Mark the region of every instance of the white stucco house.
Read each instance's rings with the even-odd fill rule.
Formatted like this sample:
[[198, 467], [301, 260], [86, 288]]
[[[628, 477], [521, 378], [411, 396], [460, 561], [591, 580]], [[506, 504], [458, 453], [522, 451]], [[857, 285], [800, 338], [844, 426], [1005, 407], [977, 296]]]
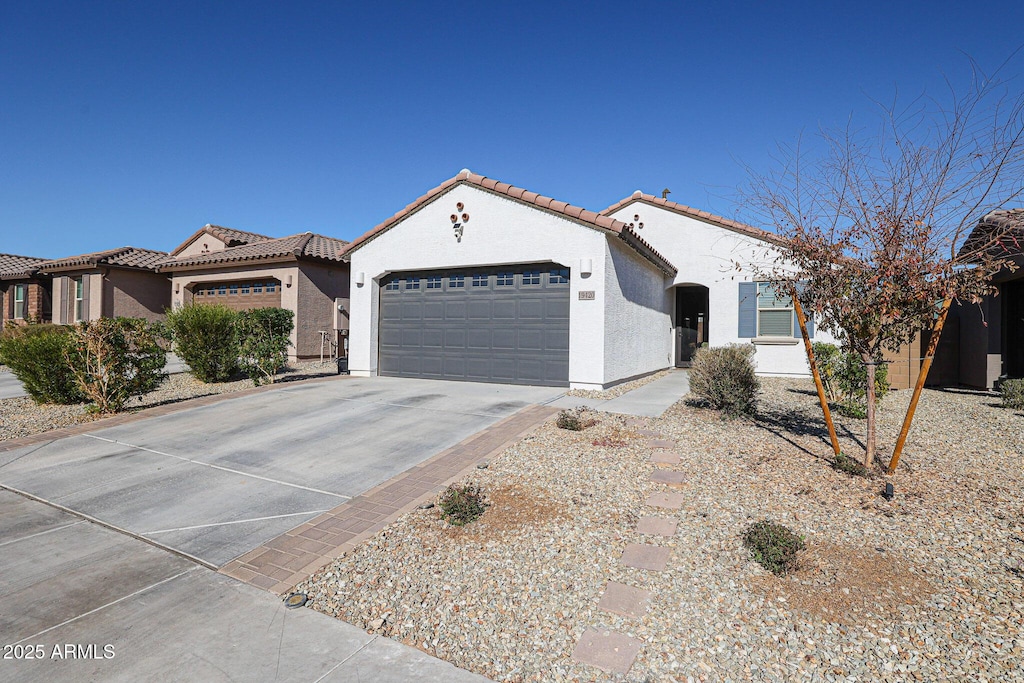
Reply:
[[601, 389], [669, 367], [687, 365], [694, 349], [703, 341], [715, 346], [734, 342], [755, 343], [758, 372], [770, 375], [805, 375], [807, 370], [799, 332], [786, 301], [776, 299], [734, 263], [769, 257], [778, 238], [767, 232], [639, 192], [599, 214], [464, 170], [349, 244], [344, 257], [351, 263], [351, 290], [349, 369], [356, 376], [388, 375]]

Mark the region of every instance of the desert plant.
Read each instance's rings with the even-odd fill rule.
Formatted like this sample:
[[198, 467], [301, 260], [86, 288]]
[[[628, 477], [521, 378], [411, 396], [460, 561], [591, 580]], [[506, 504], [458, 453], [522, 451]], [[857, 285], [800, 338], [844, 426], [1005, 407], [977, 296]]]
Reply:
[[286, 309], [269, 307], [246, 310], [238, 314], [235, 325], [239, 349], [239, 362], [242, 370], [258, 385], [265, 382], [272, 383], [278, 370], [286, 364], [288, 357], [289, 337], [293, 327], [293, 312]]
[[774, 574], [783, 576], [796, 567], [797, 553], [804, 548], [803, 539], [788, 528], [767, 519], [753, 524], [743, 533], [743, 545], [750, 550], [752, 559]]
[[64, 326], [44, 324], [13, 326], [0, 333], [0, 361], [8, 366], [22, 384], [31, 398], [37, 403], [71, 404], [84, 402], [86, 398], [79, 389], [70, 365], [66, 362], [66, 353], [70, 344], [70, 329]]
[[233, 310], [221, 304], [191, 304], [168, 311], [166, 323], [172, 334], [176, 351], [188, 365], [193, 375], [202, 382], [225, 382], [239, 370], [239, 351], [235, 325], [238, 314]]
[[1006, 379], [1001, 382], [999, 388], [1001, 394], [1003, 407], [1018, 410], [1024, 410], [1024, 379]]
[[94, 411], [104, 414], [122, 411], [128, 399], [153, 391], [167, 375], [162, 371], [166, 363], [166, 355], [150, 322], [144, 318], [103, 318], [89, 322], [82, 322], [72, 329], [71, 342], [65, 353], [65, 361], [69, 363], [80, 392], [93, 402]]
[[481, 488], [470, 483], [463, 485], [450, 485], [441, 495], [439, 501], [443, 519], [453, 526], [463, 526], [472, 522], [479, 518], [487, 507], [484, 494]]
[[597, 423], [595, 419], [585, 417], [589, 409], [585, 406], [579, 406], [573, 409], [565, 409], [559, 412], [557, 417], [556, 424], [559, 428], [574, 431], [581, 431]]
[[864, 477], [868, 476], [868, 469], [860, 462], [842, 453], [840, 453], [835, 456], [832, 466], [835, 470], [855, 476]]
[[760, 381], [756, 376], [752, 358], [756, 349], [750, 344], [732, 344], [724, 346], [698, 349], [694, 355], [689, 374], [690, 389], [694, 395], [708, 403], [711, 407], [722, 411], [724, 416], [752, 415], [756, 409], [757, 392], [760, 388]]

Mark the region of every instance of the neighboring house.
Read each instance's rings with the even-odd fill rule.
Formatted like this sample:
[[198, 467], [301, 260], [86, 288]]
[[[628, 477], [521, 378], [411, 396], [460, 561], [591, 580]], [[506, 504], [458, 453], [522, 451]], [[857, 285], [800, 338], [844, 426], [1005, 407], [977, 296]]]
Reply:
[[961, 253], [970, 253], [991, 242], [990, 248], [1000, 257], [1011, 257], [1019, 268], [1015, 271], [1004, 270], [992, 278], [992, 282], [998, 289], [998, 296], [988, 296], [979, 304], [956, 302], [951, 306], [928, 379], [928, 385], [961, 386], [992, 389], [1000, 378], [1024, 378], [1024, 209], [995, 210], [982, 218], [961, 249]]
[[348, 321], [349, 267], [341, 260], [348, 242], [308, 232], [277, 238], [206, 224], [159, 263], [159, 272], [171, 275], [171, 297], [174, 307], [192, 303], [217, 303], [238, 310], [270, 306], [288, 309], [294, 313], [295, 326], [292, 334], [291, 360], [318, 358], [322, 353], [329, 356], [334, 344], [344, 356]]
[[758, 343], [758, 369], [762, 374], [805, 375], [808, 371], [790, 307], [759, 289], [748, 273], [736, 270], [732, 263], [756, 253], [762, 259], [776, 236], [643, 194], [636, 194], [601, 214], [558, 201], [464, 170], [351, 243], [348, 252], [353, 278], [350, 366], [353, 375], [387, 375], [600, 389], [688, 361], [694, 346], [704, 340], [715, 346], [740, 341]]
[[0, 254], [0, 313], [0, 329], [9, 324], [22, 324], [29, 321], [50, 322], [51, 316], [51, 281], [49, 277], [39, 272], [38, 266], [48, 259], [7, 254]]
[[52, 277], [52, 322], [60, 324], [70, 324], [107, 317], [137, 317], [154, 321], [162, 319], [170, 303], [170, 288], [167, 277], [156, 272], [156, 264], [168, 256], [163, 252], [127, 246], [109, 250], [47, 261], [38, 265], [40, 271]]

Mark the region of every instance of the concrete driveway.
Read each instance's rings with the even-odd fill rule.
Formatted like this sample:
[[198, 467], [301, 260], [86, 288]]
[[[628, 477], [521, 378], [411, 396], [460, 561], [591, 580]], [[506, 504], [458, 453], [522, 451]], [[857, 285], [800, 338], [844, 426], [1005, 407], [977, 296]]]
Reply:
[[97, 519], [186, 554], [209, 566], [220, 567], [233, 559], [423, 461], [527, 405], [549, 401], [562, 393], [559, 389], [388, 378], [341, 378], [323, 382], [283, 385], [279, 389], [92, 432], [0, 454], [0, 484]]
[[377, 683], [420, 681], [487, 683], [484, 679], [413, 649], [308, 609], [287, 610], [276, 596], [221, 575], [168, 552], [7, 491], [0, 491], [0, 647], [0, 681], [85, 681], [289, 681], [337, 683], [344, 681], [373, 681]]
[[22, 385], [13, 372], [0, 372], [0, 399], [13, 398], [27, 395]]

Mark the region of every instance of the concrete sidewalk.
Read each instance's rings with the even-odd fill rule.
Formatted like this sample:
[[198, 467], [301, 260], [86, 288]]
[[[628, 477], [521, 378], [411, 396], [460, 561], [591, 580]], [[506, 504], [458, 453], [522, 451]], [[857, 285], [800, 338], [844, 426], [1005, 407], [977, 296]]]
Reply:
[[659, 417], [671, 406], [689, 392], [689, 383], [688, 372], [676, 369], [672, 371], [666, 376], [612, 399], [597, 399], [563, 396], [547, 404], [556, 408], [574, 408], [578, 406], [584, 406], [598, 411], [648, 417]]

